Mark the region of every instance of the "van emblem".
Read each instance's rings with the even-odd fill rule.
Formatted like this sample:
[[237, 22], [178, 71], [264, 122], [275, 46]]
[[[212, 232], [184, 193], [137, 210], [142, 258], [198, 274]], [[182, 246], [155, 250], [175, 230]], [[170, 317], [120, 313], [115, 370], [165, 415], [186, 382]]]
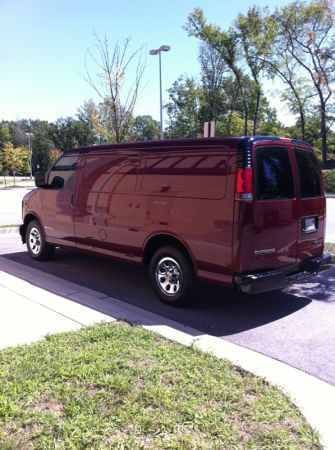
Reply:
[[276, 252], [276, 249], [274, 248], [271, 248], [267, 249], [255, 250], [254, 253], [256, 255], [267, 255], [272, 254]]

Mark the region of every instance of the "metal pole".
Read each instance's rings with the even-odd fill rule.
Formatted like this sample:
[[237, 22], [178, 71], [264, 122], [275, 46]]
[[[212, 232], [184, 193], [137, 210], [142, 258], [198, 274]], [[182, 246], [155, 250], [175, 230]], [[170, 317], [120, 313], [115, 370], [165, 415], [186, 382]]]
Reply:
[[31, 133], [28, 133], [28, 145], [30, 153], [30, 179], [32, 179], [32, 152], [31, 137]]
[[162, 92], [162, 78], [161, 59], [161, 51], [159, 51], [159, 71], [160, 89], [160, 139], [162, 139], [164, 138], [163, 129], [163, 111]]

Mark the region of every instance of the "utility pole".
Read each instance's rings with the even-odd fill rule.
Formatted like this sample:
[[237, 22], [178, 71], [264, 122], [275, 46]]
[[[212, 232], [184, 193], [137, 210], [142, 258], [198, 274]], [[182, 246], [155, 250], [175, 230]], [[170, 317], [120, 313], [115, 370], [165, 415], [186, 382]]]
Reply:
[[159, 48], [150, 50], [149, 54], [152, 55], [159, 55], [159, 74], [160, 94], [160, 139], [164, 139], [163, 124], [163, 109], [162, 88], [162, 69], [161, 56], [161, 52], [167, 52], [170, 50], [170, 46], [166, 45], [163, 45]]

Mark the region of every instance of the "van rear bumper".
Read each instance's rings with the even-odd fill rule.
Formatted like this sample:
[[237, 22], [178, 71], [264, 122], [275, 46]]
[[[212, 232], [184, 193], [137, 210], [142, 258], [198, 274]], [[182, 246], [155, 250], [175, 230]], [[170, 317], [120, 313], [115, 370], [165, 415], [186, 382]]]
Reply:
[[253, 295], [270, 291], [283, 289], [292, 283], [305, 282], [319, 272], [328, 269], [333, 260], [333, 255], [327, 252], [325, 252], [322, 256], [308, 259], [298, 266], [292, 267], [286, 267], [282, 269], [238, 275], [235, 276], [235, 285], [244, 293]]

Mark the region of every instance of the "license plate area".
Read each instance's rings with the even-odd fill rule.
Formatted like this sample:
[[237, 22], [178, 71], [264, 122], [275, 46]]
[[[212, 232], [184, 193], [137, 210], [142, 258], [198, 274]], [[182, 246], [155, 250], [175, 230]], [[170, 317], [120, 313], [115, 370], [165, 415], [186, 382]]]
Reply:
[[302, 232], [306, 234], [308, 234], [316, 232], [318, 229], [319, 222], [317, 216], [314, 216], [310, 217], [306, 217], [302, 219]]

